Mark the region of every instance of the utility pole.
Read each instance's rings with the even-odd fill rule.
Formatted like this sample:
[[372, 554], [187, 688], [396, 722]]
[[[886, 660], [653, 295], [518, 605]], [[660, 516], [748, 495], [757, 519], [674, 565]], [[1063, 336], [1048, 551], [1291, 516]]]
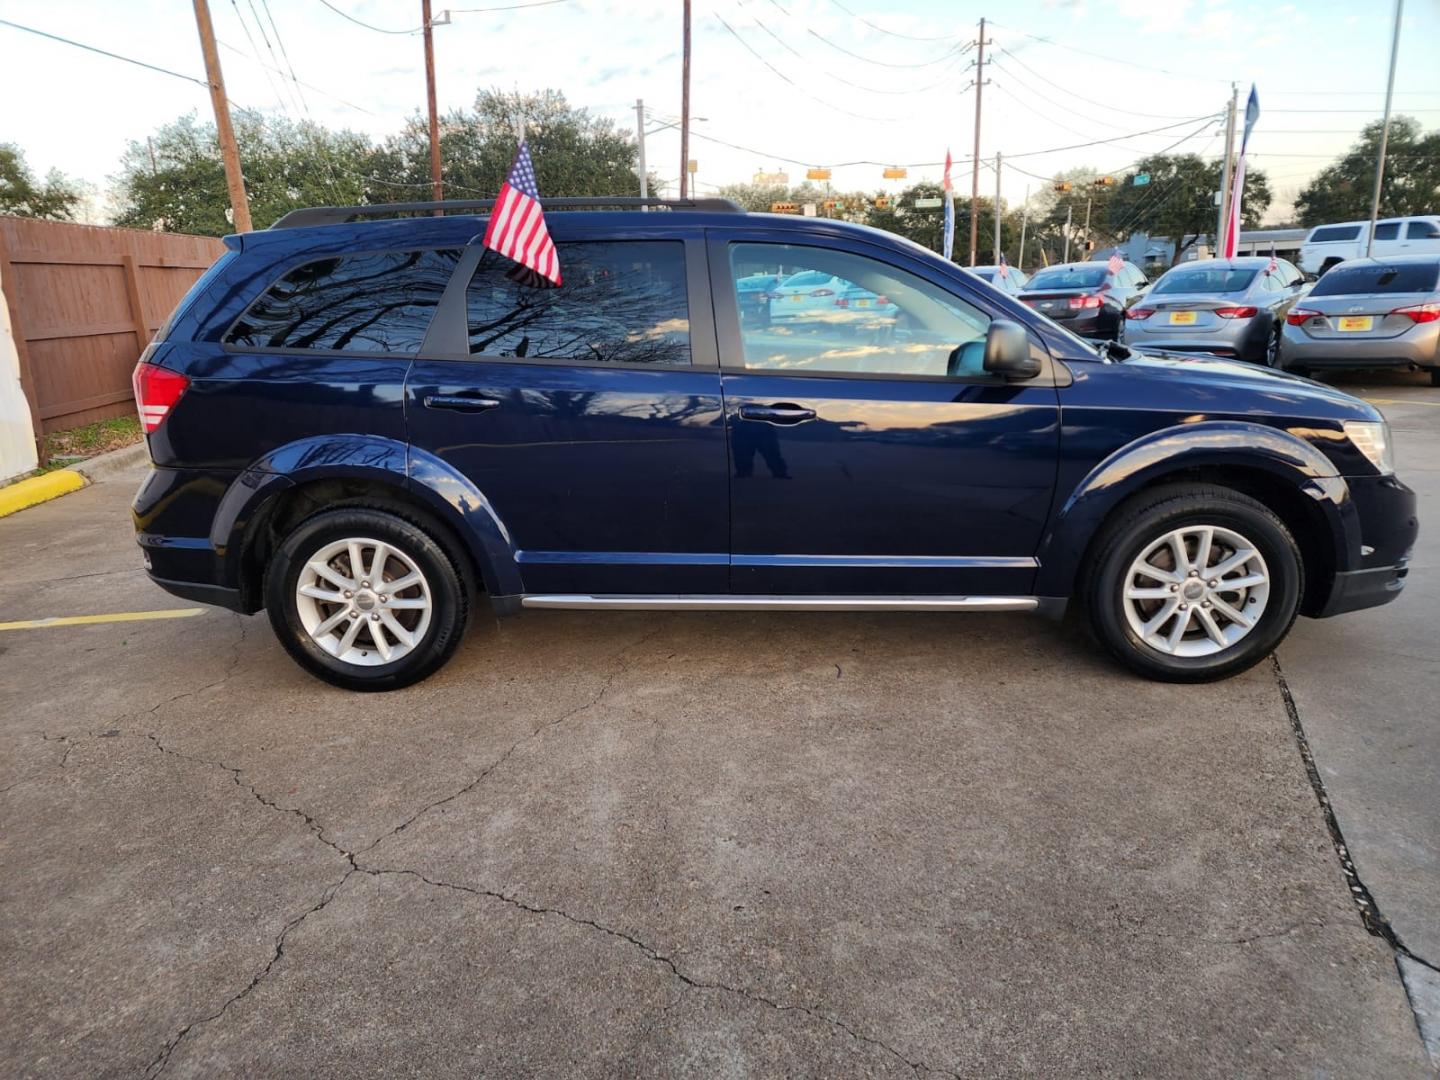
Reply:
[[1065, 239], [1062, 259], [1062, 263], [1068, 263], [1070, 246], [1073, 204], [1067, 203], [1067, 213], [1064, 232]]
[[233, 215], [233, 224], [237, 233], [250, 232], [253, 228], [238, 150], [230, 117], [228, 98], [226, 94], [207, 0], [194, 0], [194, 7], [215, 117]]
[[[1211, 247], [1212, 258], [1218, 256], [1229, 218], [1230, 189], [1232, 181], [1233, 158], [1238, 100], [1238, 85], [1232, 82], [1232, 96], [1227, 108], [1225, 151], [1221, 182], [1221, 196], [1214, 242]], [[1185, 240], [1181, 236], [1180, 243]]]
[[645, 120], [643, 99], [637, 98], [635, 107], [637, 119], [636, 131], [638, 152], [639, 189], [641, 199], [648, 197], [648, 182], [645, 147]]
[[422, 0], [423, 41], [426, 79], [428, 118], [428, 129], [432, 200], [436, 202], [443, 201], [435, 71], [434, 64], [431, 6], [431, 0]]
[[1400, 36], [1403, 0], [1396, 0], [1394, 24], [1382, 133], [1377, 159], [1375, 181], [1366, 250], [1366, 257], [1370, 256], [1381, 194], [1392, 109], [1393, 88], [1395, 77]]
[[997, 152], [995, 158], [996, 185], [994, 207], [994, 261], [998, 265], [1001, 252], [1001, 180], [1002, 154]]
[[984, 82], [985, 44], [985, 20], [982, 16], [979, 22], [979, 36], [977, 40], [977, 54], [975, 84], [976, 92], [972, 169], [972, 194], [970, 212], [969, 250], [969, 265], [973, 267], [977, 261], [977, 236], [982, 94]]
[[1083, 232], [1085, 240], [1084, 254], [1090, 255], [1090, 230], [1091, 212], [1093, 200], [1093, 196], [1087, 196], [1087, 202], [1084, 227]]
[[1015, 268], [1023, 270], [1023, 263], [1025, 246], [1026, 232], [1028, 221], [1028, 201], [1030, 194], [1030, 187], [1027, 185], [1024, 204], [1022, 204], [1022, 225], [1018, 257]]
[[690, 91], [691, 31], [691, 0], [683, 0], [682, 94], [681, 137], [681, 156], [679, 185], [680, 199], [687, 199], [689, 192], [688, 174], [689, 155]]

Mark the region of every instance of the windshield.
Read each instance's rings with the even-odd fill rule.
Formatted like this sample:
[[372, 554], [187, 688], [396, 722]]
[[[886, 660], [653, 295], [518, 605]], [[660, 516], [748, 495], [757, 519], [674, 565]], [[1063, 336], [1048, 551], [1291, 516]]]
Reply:
[[802, 271], [786, 279], [783, 283], [783, 287], [800, 287], [826, 284], [832, 279], [830, 275], [816, 271]]
[[1311, 290], [1310, 296], [1383, 294], [1400, 293], [1425, 293], [1435, 290], [1440, 272], [1440, 262], [1420, 262], [1416, 263], [1340, 265], [1327, 272]]
[[1215, 268], [1199, 270], [1188, 270], [1178, 273], [1168, 273], [1151, 289], [1151, 295], [1187, 293], [1218, 294], [1241, 292], [1248, 288], [1259, 271], [1254, 269], [1237, 269]]
[[1108, 270], [1103, 266], [1076, 268], [1060, 268], [1042, 271], [1034, 275], [1026, 285], [1026, 290], [1071, 289], [1085, 289], [1096, 288], [1102, 284], [1108, 275]]

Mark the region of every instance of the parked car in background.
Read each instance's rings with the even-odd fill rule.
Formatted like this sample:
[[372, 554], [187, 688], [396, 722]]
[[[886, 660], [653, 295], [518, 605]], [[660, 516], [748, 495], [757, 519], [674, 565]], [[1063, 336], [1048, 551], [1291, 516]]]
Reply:
[[[1369, 221], [1320, 225], [1311, 230], [1302, 245], [1299, 256], [1299, 267], [1307, 273], [1321, 275], [1340, 262], [1367, 256]], [[1440, 254], [1440, 214], [1383, 219], [1376, 222], [1374, 240], [1368, 253], [1369, 257], [1414, 254]]]
[[1276, 366], [1285, 314], [1307, 285], [1303, 275], [1289, 262], [1262, 257], [1242, 257], [1185, 263], [1166, 272], [1151, 287], [1142, 300], [1127, 309], [1123, 341], [1128, 345], [1210, 353]]
[[[270, 228], [235, 236], [148, 346], [134, 376], [152, 467], [133, 500], [135, 533], [152, 579], [174, 594], [250, 613], [266, 608], [280, 644], [311, 673], [344, 687], [384, 691], [423, 679], [453, 654], [473, 613], [527, 609], [1031, 611], [1057, 616], [1076, 599], [1097, 636], [1122, 663], [1150, 677], [1190, 682], [1226, 677], [1269, 657], [1298, 614], [1326, 616], [1391, 602], [1403, 587], [1417, 530], [1414, 493], [1395, 477], [1386, 423], [1373, 405], [1330, 388], [1245, 364], [1133, 354], [1121, 361], [937, 255], [889, 234], [834, 220], [751, 214], [718, 199], [672, 203], [670, 213], [637, 213], [656, 200], [549, 200], [545, 210], [565, 279], [559, 288], [535, 288], [483, 242], [490, 202], [362, 206], [294, 211]], [[740, 320], [737, 283], [781, 267], [807, 309], [813, 291], [843, 282], [894, 313], [831, 306], [827, 316], [762, 326]]]
[[779, 275], [769, 274], [756, 274], [737, 281], [737, 302], [741, 319], [748, 323], [765, 323], [769, 321], [770, 311], [770, 293], [778, 284], [780, 280]]
[[834, 306], [842, 311], [864, 314], [868, 313], [886, 317], [894, 317], [899, 309], [888, 298], [857, 285], [847, 284], [835, 301]]
[[815, 271], [806, 270], [791, 274], [769, 291], [769, 316], [771, 323], [813, 318], [834, 312], [836, 299], [853, 284], [833, 275]]
[[1106, 340], [1120, 340], [1125, 310], [1148, 285], [1145, 275], [1132, 263], [1115, 259], [1118, 264], [1113, 270], [1109, 261], [1095, 261], [1061, 264], [1037, 271], [1029, 280], [1017, 298], [1042, 314], [1059, 322], [1068, 330], [1085, 337]]
[[996, 265], [968, 267], [969, 272], [1002, 290], [1016, 296], [1022, 291], [1029, 280], [1029, 275], [1016, 267], [1006, 265], [1004, 274], [1000, 274], [1000, 267]]
[[1287, 314], [1281, 342], [1280, 366], [1305, 375], [1321, 370], [1380, 368], [1428, 369], [1432, 385], [1440, 385], [1440, 254], [1400, 256], [1352, 260], [1331, 268]]

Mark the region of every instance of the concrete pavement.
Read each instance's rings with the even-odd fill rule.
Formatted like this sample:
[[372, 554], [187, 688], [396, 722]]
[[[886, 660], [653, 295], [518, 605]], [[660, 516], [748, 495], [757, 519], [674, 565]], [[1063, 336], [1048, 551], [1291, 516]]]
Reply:
[[[1431, 1073], [1391, 945], [1362, 925], [1300, 755], [1273, 667], [1215, 686], [1170, 687], [1125, 676], [1071, 629], [1024, 617], [873, 614], [540, 613], [476, 625], [455, 661], [435, 678], [395, 695], [349, 695], [307, 678], [279, 650], [265, 621], [210, 610], [194, 618], [0, 633], [0, 1070], [27, 1076], [944, 1075], [1426, 1076]], [[1298, 627], [1279, 660], [1361, 876], [1407, 949], [1431, 961], [1437, 749], [1422, 700], [1436, 670], [1420, 628], [1435, 599], [1433, 534], [1408, 594], [1387, 610]], [[124, 514], [134, 484], [117, 479], [0, 521], [0, 621], [178, 606], [144, 578]], [[1440, 480], [1411, 466], [1440, 433], [1440, 408], [1395, 409], [1403, 476], [1434, 499]]]

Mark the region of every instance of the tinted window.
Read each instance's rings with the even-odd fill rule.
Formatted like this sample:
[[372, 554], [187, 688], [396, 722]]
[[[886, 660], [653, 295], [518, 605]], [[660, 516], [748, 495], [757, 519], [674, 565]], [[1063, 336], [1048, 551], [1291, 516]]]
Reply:
[[1220, 294], [1245, 291], [1255, 278], [1257, 271], [1252, 269], [1238, 269], [1217, 268], [1213, 269], [1187, 269], [1181, 272], [1166, 273], [1151, 290], [1150, 295], [1189, 293]]
[[774, 295], [760, 316], [742, 320], [743, 364], [748, 370], [943, 376], [983, 376], [983, 347], [990, 317], [936, 285], [883, 262], [837, 250], [777, 244], [735, 243], [730, 246], [731, 271], [737, 280], [755, 272], [757, 267], [805, 268], [818, 281], [838, 280], [840, 288], [824, 296], [802, 293]]
[[458, 250], [397, 252], [339, 257], [313, 261], [291, 271], [269, 288], [234, 325], [225, 339], [227, 343], [255, 347], [415, 353], [419, 347], [459, 256]]
[[1377, 224], [1375, 229], [1374, 238], [1377, 240], [1393, 240], [1399, 237], [1400, 223], [1391, 223]]
[[1359, 237], [1361, 229], [1357, 224], [1353, 226], [1341, 226], [1323, 227], [1315, 229], [1307, 239], [1307, 243], [1317, 243], [1354, 240]]
[[1433, 222], [1425, 221], [1413, 221], [1408, 224], [1406, 235], [1408, 239], [1433, 239], [1440, 238], [1440, 226]]
[[1311, 290], [1310, 296], [1386, 294], [1393, 293], [1423, 293], [1435, 290], [1440, 273], [1440, 262], [1418, 263], [1340, 265], [1329, 271]]
[[559, 361], [673, 365], [691, 364], [684, 247], [681, 241], [561, 243], [557, 247], [564, 282], [560, 288], [537, 288], [515, 282], [508, 276], [515, 264], [487, 251], [468, 286], [467, 299], [470, 353], [496, 357]]
[[1026, 285], [1027, 290], [1070, 289], [1096, 288], [1103, 283], [1108, 275], [1108, 269], [1104, 265], [1096, 267], [1072, 268], [1060, 268], [1037, 272]]

